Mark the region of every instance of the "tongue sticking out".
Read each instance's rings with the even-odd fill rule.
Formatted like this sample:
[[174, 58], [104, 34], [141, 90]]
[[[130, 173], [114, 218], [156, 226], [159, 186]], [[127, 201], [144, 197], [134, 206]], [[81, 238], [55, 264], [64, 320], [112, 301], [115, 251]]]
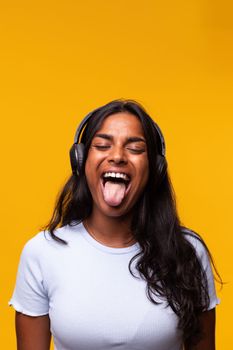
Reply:
[[105, 202], [109, 205], [112, 206], [116, 206], [120, 205], [125, 195], [126, 187], [127, 186], [123, 183], [116, 183], [109, 181], [108, 180], [105, 184], [103, 193]]

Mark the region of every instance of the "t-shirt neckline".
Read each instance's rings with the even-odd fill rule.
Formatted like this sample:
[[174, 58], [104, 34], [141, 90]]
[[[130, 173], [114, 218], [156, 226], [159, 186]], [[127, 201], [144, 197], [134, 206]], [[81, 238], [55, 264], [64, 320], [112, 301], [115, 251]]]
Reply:
[[108, 246], [101, 243], [95, 239], [90, 234], [86, 229], [82, 222], [81, 221], [80, 226], [81, 230], [80, 231], [85, 240], [93, 246], [98, 249], [110, 254], [124, 254], [132, 252], [138, 250], [140, 247], [139, 243], [137, 242], [130, 246], [121, 248], [113, 247]]

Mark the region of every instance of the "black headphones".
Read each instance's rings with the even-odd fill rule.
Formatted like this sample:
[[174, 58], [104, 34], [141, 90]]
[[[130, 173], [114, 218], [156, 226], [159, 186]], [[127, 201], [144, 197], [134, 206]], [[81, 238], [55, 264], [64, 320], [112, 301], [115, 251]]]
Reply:
[[[70, 161], [73, 174], [79, 176], [83, 164], [84, 154], [84, 144], [80, 141], [82, 141], [82, 135], [85, 128], [89, 121], [92, 117], [95, 112], [101, 108], [97, 108], [91, 112], [82, 120], [77, 129], [75, 135], [74, 139], [74, 143], [70, 150]], [[165, 152], [166, 150], [165, 145], [165, 141], [161, 130], [157, 124], [153, 120], [153, 124], [157, 133], [159, 137], [160, 143], [160, 153], [158, 156], [157, 154], [156, 165], [160, 182], [166, 173], [167, 169], [167, 164], [165, 156]]]

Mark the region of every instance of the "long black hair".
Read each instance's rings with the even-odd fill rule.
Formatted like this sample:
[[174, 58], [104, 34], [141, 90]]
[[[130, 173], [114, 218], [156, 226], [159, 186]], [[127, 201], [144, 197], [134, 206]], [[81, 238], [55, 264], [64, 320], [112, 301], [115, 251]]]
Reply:
[[[201, 329], [199, 317], [202, 312], [208, 309], [209, 303], [208, 287], [206, 274], [197, 255], [194, 247], [187, 238], [187, 235], [192, 236], [202, 243], [213, 264], [209, 250], [199, 235], [181, 225], [177, 212], [175, 196], [167, 169], [162, 175], [158, 170], [156, 155], [161, 154], [161, 141], [150, 117], [140, 104], [131, 100], [114, 100], [94, 112], [85, 129], [82, 136], [82, 142], [85, 146], [83, 166], [79, 175], [72, 174], [59, 194], [51, 220], [42, 228], [48, 230], [53, 238], [60, 243], [68, 243], [55, 235], [56, 228], [68, 225], [75, 225], [84, 220], [92, 213], [92, 198], [87, 183], [84, 170], [85, 162], [92, 139], [106, 117], [115, 113], [128, 112], [138, 117], [142, 124], [147, 144], [149, 167], [149, 179], [144, 191], [134, 207], [131, 227], [134, 237], [141, 247], [140, 252], [132, 258], [129, 264], [129, 269], [132, 275], [131, 264], [137, 258], [136, 267], [142, 277], [147, 283], [147, 296], [152, 303], [157, 304], [154, 296], [165, 297], [168, 304], [179, 318], [178, 326], [183, 332], [183, 340], [193, 344], [197, 343], [201, 337]], [[215, 268], [217, 276], [221, 280]]]

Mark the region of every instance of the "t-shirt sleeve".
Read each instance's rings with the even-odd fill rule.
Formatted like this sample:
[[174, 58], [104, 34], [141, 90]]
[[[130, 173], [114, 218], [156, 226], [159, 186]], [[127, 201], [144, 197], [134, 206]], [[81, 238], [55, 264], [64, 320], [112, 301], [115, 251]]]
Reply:
[[206, 274], [207, 282], [208, 284], [209, 302], [207, 309], [208, 310], [215, 308], [220, 302], [219, 298], [217, 297], [216, 292], [214, 280], [214, 277], [210, 260], [209, 256], [204, 245], [200, 242], [198, 238], [191, 236], [187, 235], [187, 237], [191, 242], [193, 245], [195, 249], [200, 262]]
[[39, 259], [38, 248], [36, 244], [35, 245], [36, 240], [34, 238], [27, 242], [22, 251], [19, 262], [17, 275], [16, 282], [14, 290], [12, 297], [8, 303], [11, 306], [17, 311], [30, 316], [39, 316], [43, 315], [48, 314], [49, 310], [49, 304], [48, 297], [44, 283]]

